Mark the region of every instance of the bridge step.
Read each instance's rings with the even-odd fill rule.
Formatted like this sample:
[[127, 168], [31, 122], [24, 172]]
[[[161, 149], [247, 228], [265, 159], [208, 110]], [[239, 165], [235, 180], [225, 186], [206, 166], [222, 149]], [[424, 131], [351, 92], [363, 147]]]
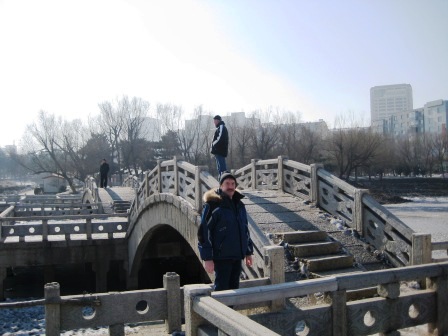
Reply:
[[295, 256], [299, 258], [303, 257], [312, 256], [325, 255], [337, 253], [342, 249], [339, 243], [335, 242], [328, 241], [324, 242], [316, 242], [304, 244], [296, 245], [289, 245], [289, 249]]
[[113, 203], [113, 208], [115, 213], [126, 213], [129, 208], [130, 210], [131, 203], [132, 202], [120, 200], [115, 200]]
[[298, 243], [304, 243], [320, 241], [324, 241], [328, 240], [328, 235], [326, 232], [322, 231], [296, 231], [294, 232], [286, 232], [280, 235], [285, 243], [293, 244]]
[[353, 256], [347, 255], [325, 255], [327, 256], [308, 257], [304, 259], [307, 265], [308, 270], [311, 272], [315, 272], [322, 271], [339, 269], [344, 268], [348, 268], [353, 266], [354, 259]]

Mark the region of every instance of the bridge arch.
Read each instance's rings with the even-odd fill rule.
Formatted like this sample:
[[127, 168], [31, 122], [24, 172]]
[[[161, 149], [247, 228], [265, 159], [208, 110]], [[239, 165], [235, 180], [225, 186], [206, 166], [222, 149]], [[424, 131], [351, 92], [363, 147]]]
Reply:
[[149, 255], [153, 258], [166, 259], [180, 257], [187, 258], [188, 263], [191, 267], [189, 271], [200, 275], [203, 283], [207, 276], [201, 265], [200, 258], [197, 247], [197, 230], [200, 223], [200, 216], [187, 201], [178, 196], [166, 193], [152, 195], [147, 198], [140, 205], [136, 216], [130, 219], [130, 225], [127, 233], [128, 247], [129, 276], [132, 278], [138, 278], [140, 270], [144, 263], [148, 264], [144, 257]]

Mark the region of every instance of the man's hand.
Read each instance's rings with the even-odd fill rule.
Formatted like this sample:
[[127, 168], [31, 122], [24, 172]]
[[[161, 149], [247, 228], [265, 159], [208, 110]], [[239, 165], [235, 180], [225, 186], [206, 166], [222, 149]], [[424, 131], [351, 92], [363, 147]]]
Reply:
[[246, 266], [251, 267], [252, 267], [253, 264], [252, 255], [247, 255], [245, 258], [245, 262]]
[[214, 271], [214, 264], [213, 260], [205, 260], [204, 262], [204, 266], [207, 273], [213, 273]]

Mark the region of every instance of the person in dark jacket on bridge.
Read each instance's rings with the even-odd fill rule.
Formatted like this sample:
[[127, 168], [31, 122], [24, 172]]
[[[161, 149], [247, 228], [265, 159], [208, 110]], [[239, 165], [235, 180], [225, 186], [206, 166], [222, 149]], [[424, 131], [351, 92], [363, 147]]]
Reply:
[[101, 162], [100, 167], [100, 187], [102, 188], [106, 188], [107, 186], [108, 175], [109, 169], [109, 165], [106, 160], [107, 159], [103, 159]]
[[239, 282], [242, 269], [242, 260], [244, 259], [247, 266], [252, 267], [253, 244], [250, 235], [248, 225], [247, 215], [245, 207], [241, 200], [244, 196], [236, 190], [236, 178], [228, 172], [223, 172], [220, 181], [220, 187], [216, 190], [210, 190], [204, 194], [204, 205], [201, 219], [201, 223], [198, 230], [198, 246], [201, 258], [204, 262], [205, 270], [209, 273], [215, 273], [214, 290], [218, 291], [223, 290], [239, 288]]
[[215, 123], [216, 128], [212, 142], [211, 148], [211, 152], [215, 157], [217, 165], [218, 175], [218, 180], [222, 173], [227, 170], [226, 163], [226, 158], [228, 154], [228, 145], [229, 141], [228, 132], [224, 122], [220, 116], [216, 115], [213, 119], [214, 125]]

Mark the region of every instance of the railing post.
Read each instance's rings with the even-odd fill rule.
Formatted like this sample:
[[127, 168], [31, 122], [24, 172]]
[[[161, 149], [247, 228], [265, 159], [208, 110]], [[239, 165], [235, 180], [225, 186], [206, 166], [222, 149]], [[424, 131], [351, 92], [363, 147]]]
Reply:
[[278, 191], [283, 193], [284, 191], [284, 173], [283, 160], [287, 158], [283, 156], [278, 156]]
[[203, 168], [204, 167], [198, 166], [196, 166], [195, 169], [195, 201], [196, 211], [200, 212], [202, 207], [202, 195], [201, 180], [200, 175]]
[[[265, 275], [270, 279], [270, 284], [279, 284], [285, 282], [284, 263], [284, 248], [281, 246], [264, 246], [265, 271]], [[284, 298], [280, 299], [271, 301], [271, 312], [279, 311], [285, 308], [285, 302]]]
[[193, 310], [193, 304], [196, 296], [210, 296], [212, 290], [211, 289], [210, 285], [199, 284], [197, 285], [184, 285], [184, 301], [185, 323], [185, 327], [186, 335], [193, 336], [197, 336], [198, 327], [203, 324], [207, 324], [208, 322]]
[[109, 335], [112, 336], [124, 336], [125, 334], [125, 327], [123, 323], [119, 323], [119, 324], [110, 325], [109, 328]]
[[428, 278], [427, 281], [428, 287], [429, 287], [436, 291], [436, 311], [437, 321], [434, 323], [428, 323], [428, 332], [433, 333], [437, 327], [438, 335], [448, 335], [448, 309], [445, 308], [448, 306], [448, 276], [445, 274], [434, 279]]
[[310, 200], [308, 200], [312, 203], [315, 203], [317, 206], [319, 203], [319, 191], [318, 174], [318, 169], [323, 168], [323, 164], [311, 164], [310, 166], [311, 170], [310, 193]]
[[150, 192], [149, 179], [149, 173], [147, 170], [144, 174], [145, 186], [145, 198], [149, 197]]
[[354, 226], [358, 233], [360, 233], [364, 238], [366, 233], [364, 229], [363, 220], [363, 205], [362, 201], [364, 194], [368, 193], [368, 189], [355, 189], [354, 201], [353, 222]]
[[432, 234], [420, 233], [413, 233], [411, 240], [411, 265], [418, 265], [422, 264], [431, 263], [432, 259], [431, 235]]
[[60, 318], [60, 303], [59, 305], [60, 297], [60, 287], [59, 283], [53, 282], [45, 285], [44, 289], [45, 301], [45, 312], [46, 336], [60, 336], [60, 327], [61, 323]]
[[179, 275], [173, 272], [167, 272], [163, 277], [163, 286], [167, 293], [167, 307], [168, 317], [165, 321], [166, 330], [169, 334], [175, 331], [181, 331], [182, 326], [181, 317], [181, 302], [180, 279]]
[[178, 160], [176, 156], [173, 157], [174, 165], [174, 195], [179, 196], [179, 175], [177, 161]]
[[86, 218], [86, 236], [87, 240], [91, 240], [92, 238], [92, 219], [90, 218]]
[[332, 306], [331, 304], [332, 314], [332, 319], [333, 323], [332, 327], [333, 331], [332, 335], [337, 336], [344, 336], [348, 334], [347, 325], [347, 309], [346, 305], [347, 301], [347, 294], [345, 290], [340, 290], [338, 291], [331, 292]]
[[161, 161], [159, 158], [157, 161], [157, 185], [158, 183], [157, 189], [158, 193], [161, 193], [162, 191], [162, 176], [161, 165]]
[[257, 176], [256, 171], [256, 164], [257, 160], [255, 159], [251, 159], [251, 174], [252, 190], [256, 190], [257, 189], [257, 185], [256, 176]]
[[[42, 237], [43, 241], [47, 241], [48, 239], [48, 219], [43, 219], [42, 222]], [[0, 235], [1, 237], [1, 232]]]

